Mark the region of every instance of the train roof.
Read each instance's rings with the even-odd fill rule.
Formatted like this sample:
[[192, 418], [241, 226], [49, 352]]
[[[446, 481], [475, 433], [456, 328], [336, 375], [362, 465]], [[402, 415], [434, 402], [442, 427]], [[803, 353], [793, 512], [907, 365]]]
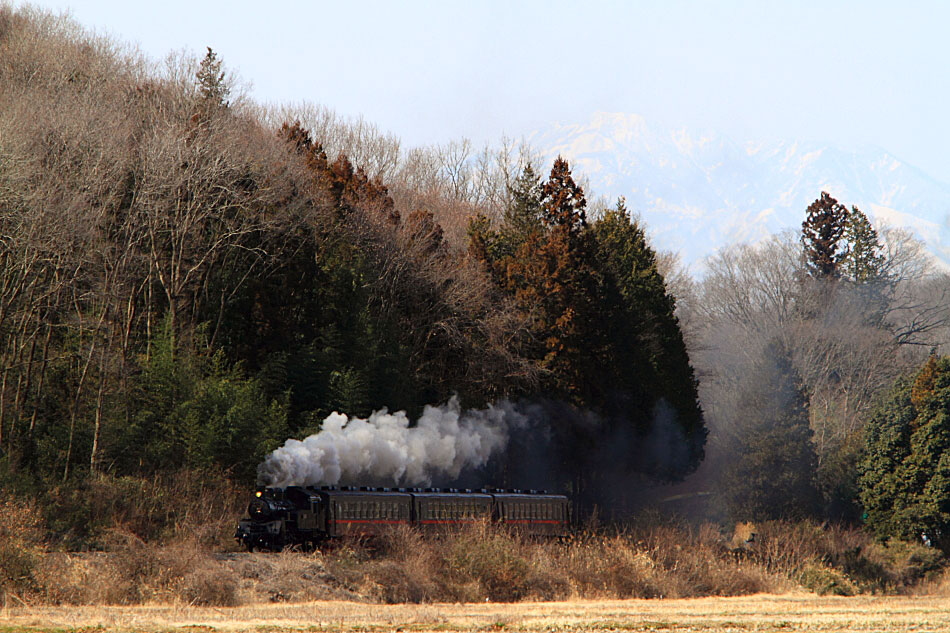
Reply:
[[[566, 497], [562, 495], [552, 494], [545, 490], [534, 489], [470, 488], [394, 487], [347, 486], [308, 486], [304, 487], [294, 486], [286, 488], [297, 488], [312, 493], [345, 493], [368, 494], [380, 493], [391, 494], [397, 493], [419, 495], [466, 495], [479, 496], [490, 495], [510, 497]], [[278, 487], [273, 487], [269, 490], [286, 490]]]

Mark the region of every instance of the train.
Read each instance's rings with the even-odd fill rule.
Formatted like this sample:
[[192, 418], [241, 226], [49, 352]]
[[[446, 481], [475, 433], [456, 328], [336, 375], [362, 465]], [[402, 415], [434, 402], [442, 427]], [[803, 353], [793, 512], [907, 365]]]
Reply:
[[284, 488], [266, 487], [256, 489], [247, 509], [248, 516], [240, 520], [235, 535], [236, 540], [249, 551], [258, 550], [280, 551], [287, 546], [315, 547], [329, 540], [349, 535], [373, 537], [397, 525], [412, 526], [424, 531], [436, 531], [481, 521], [512, 528], [526, 535], [561, 536], [567, 533], [570, 521], [568, 496], [538, 490], [504, 489], [408, 488], [390, 488], [359, 486], [289, 486]]

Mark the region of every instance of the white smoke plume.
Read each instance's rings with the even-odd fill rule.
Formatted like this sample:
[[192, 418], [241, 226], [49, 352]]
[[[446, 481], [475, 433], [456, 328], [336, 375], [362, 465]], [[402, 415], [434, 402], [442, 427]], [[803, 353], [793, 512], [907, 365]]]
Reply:
[[258, 467], [258, 484], [279, 487], [294, 485], [330, 485], [345, 483], [391, 481], [398, 484], [429, 484], [434, 479], [454, 480], [465, 470], [484, 466], [492, 456], [507, 445], [510, 429], [524, 426], [527, 419], [506, 402], [481, 410], [461, 411], [457, 396], [442, 406], [426, 406], [416, 425], [410, 428], [410, 420], [404, 411], [390, 413], [385, 409], [375, 412], [368, 419], [352, 418], [335, 412], [324, 420], [320, 431], [302, 440], [290, 439], [268, 456]]

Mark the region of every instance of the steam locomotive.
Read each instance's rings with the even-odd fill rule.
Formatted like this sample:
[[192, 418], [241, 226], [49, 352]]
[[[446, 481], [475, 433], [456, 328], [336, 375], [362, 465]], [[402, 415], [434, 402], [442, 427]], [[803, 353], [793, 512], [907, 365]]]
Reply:
[[346, 535], [374, 536], [395, 525], [410, 525], [426, 531], [484, 521], [515, 528], [525, 534], [556, 536], [566, 534], [569, 520], [568, 497], [535, 490], [491, 489], [383, 488], [342, 486], [305, 487], [291, 486], [284, 488], [258, 488], [248, 507], [248, 517], [240, 520], [234, 537], [248, 550], [261, 549], [277, 551], [288, 545], [317, 545], [325, 540]]

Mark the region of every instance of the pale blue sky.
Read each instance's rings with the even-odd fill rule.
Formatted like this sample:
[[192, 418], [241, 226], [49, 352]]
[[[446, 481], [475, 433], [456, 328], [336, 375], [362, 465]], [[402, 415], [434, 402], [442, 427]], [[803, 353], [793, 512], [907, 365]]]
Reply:
[[137, 44], [156, 59], [183, 47], [200, 55], [210, 45], [251, 88], [252, 97], [265, 102], [313, 101], [350, 116], [361, 115], [412, 144], [443, 141], [464, 136], [480, 141], [521, 135], [554, 122], [584, 122], [595, 111], [633, 112], [666, 126], [717, 130], [737, 138], [794, 138], [848, 145], [877, 144], [943, 181], [950, 181], [950, 71], [950, 2], [679, 2], [475, 2], [302, 2], [218, 1], [38, 0], [36, 6], [68, 11], [82, 24]]

